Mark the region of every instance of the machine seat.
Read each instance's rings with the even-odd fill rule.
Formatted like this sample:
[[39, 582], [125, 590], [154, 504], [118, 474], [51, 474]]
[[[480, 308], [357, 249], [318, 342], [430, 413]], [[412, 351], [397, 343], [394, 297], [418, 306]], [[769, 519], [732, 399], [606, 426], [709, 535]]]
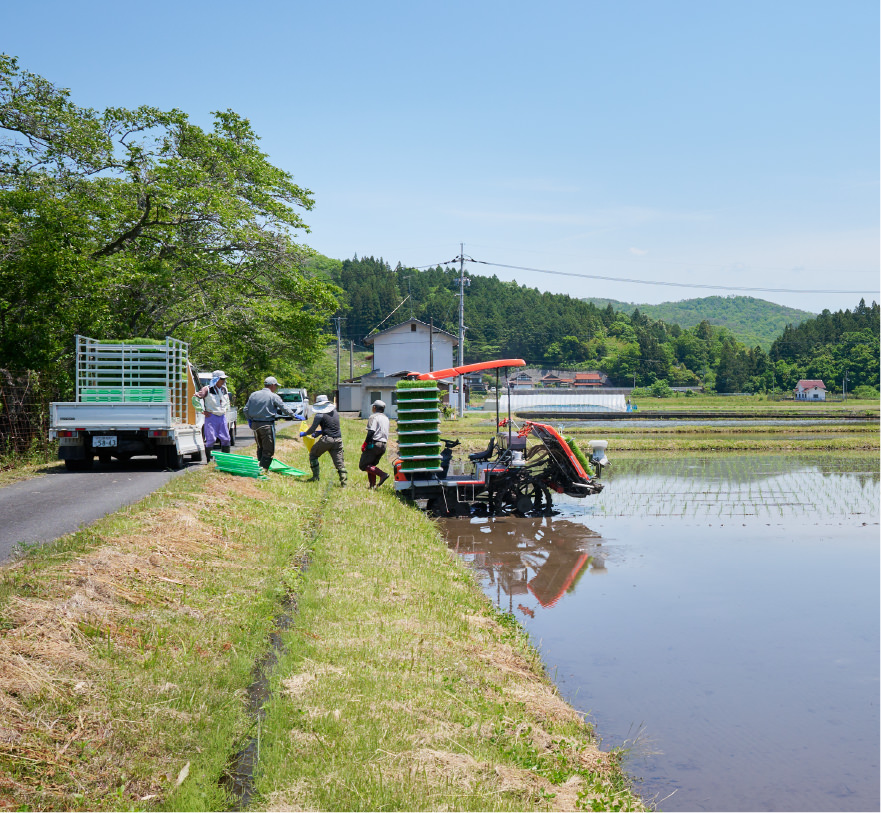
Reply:
[[487, 447], [483, 452], [479, 452], [468, 455], [468, 459], [473, 462], [488, 461], [493, 452], [496, 438], [492, 436]]

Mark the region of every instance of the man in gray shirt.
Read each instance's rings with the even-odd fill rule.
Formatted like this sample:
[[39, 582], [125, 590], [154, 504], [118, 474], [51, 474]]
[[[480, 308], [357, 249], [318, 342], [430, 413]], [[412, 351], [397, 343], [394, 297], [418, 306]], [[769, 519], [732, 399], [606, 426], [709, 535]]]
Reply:
[[273, 458], [275, 450], [275, 419], [287, 417], [281, 397], [276, 394], [279, 385], [277, 380], [270, 376], [265, 379], [263, 389], [253, 392], [249, 397], [243, 409], [245, 415], [254, 431], [257, 448], [257, 453], [259, 464], [264, 470], [268, 470]]

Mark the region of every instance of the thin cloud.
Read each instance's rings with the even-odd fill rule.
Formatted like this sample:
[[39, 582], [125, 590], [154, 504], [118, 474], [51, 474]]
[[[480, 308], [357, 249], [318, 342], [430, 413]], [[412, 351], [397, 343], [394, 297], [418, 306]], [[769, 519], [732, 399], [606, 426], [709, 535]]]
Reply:
[[630, 253], [637, 256], [642, 256], [648, 254], [648, 250], [645, 250], [634, 247], [629, 248]]

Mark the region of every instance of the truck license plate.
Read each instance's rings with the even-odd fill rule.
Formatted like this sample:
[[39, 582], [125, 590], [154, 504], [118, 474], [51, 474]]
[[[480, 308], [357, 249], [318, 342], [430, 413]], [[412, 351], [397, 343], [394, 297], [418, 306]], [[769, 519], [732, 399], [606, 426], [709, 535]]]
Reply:
[[117, 444], [117, 440], [116, 436], [94, 436], [92, 439], [92, 445], [94, 448], [109, 447], [115, 447]]

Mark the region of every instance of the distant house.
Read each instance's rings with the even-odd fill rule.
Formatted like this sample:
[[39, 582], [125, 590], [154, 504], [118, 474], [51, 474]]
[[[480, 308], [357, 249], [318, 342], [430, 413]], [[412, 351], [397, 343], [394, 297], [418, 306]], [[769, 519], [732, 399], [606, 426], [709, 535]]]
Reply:
[[599, 387], [603, 385], [604, 381], [602, 374], [595, 372], [586, 372], [584, 373], [576, 373], [574, 381], [574, 387], [578, 388], [591, 387]]
[[485, 386], [482, 372], [472, 372], [464, 375], [466, 389], [471, 392], [485, 390]]
[[795, 390], [795, 396], [796, 400], [818, 400], [825, 401], [826, 393], [826, 388], [823, 380], [799, 380]]
[[539, 383], [540, 383], [542, 387], [556, 387], [560, 386], [563, 380], [558, 376], [551, 373], [548, 373], [541, 378]]
[[510, 380], [510, 387], [513, 389], [532, 389], [534, 385], [533, 379], [526, 373], [521, 373]]

